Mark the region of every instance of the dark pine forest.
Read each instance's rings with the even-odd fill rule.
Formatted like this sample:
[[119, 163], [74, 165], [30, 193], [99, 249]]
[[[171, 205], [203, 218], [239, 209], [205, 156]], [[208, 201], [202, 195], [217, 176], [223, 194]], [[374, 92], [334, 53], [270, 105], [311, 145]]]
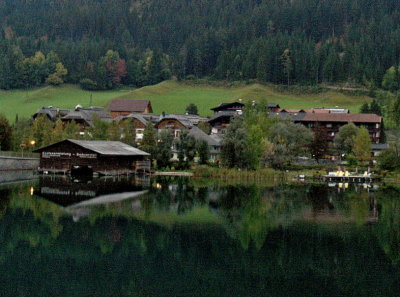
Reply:
[[68, 71], [64, 78], [66, 82], [83, 84], [89, 88], [105, 89], [120, 84], [140, 86], [156, 83], [174, 76], [181, 79], [206, 77], [227, 80], [255, 80], [280, 84], [308, 84], [349, 82], [373, 84], [379, 87], [387, 70], [394, 65], [397, 75], [400, 58], [400, 0], [177, 0], [1, 0], [0, 5], [0, 88], [7, 89], [27, 87], [43, 84], [49, 75], [57, 72], [56, 64], [61, 62]]

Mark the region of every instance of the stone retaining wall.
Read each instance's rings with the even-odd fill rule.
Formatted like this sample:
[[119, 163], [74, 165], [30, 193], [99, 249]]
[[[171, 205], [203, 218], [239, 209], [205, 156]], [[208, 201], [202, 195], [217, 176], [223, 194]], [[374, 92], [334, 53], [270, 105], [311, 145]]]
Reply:
[[0, 171], [19, 170], [36, 170], [39, 166], [39, 158], [34, 158], [12, 157], [6, 157], [0, 156]]
[[37, 178], [37, 176], [34, 171], [30, 170], [26, 170], [20, 171], [12, 170], [14, 171], [0, 171], [0, 185], [14, 182], [18, 182], [27, 180], [31, 180], [35, 178]]

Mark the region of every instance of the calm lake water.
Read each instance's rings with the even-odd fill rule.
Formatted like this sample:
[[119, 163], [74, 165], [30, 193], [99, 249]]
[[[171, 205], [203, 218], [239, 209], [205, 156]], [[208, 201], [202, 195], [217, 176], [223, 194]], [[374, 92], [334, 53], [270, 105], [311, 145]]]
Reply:
[[351, 185], [332, 186], [311, 184], [249, 186], [217, 186], [208, 181], [164, 178], [148, 180], [120, 179], [72, 180], [59, 178], [42, 178], [38, 180], [0, 187], [0, 296], [153, 296], [286, 296], [400, 296], [400, 189], [385, 187], [377, 189]]

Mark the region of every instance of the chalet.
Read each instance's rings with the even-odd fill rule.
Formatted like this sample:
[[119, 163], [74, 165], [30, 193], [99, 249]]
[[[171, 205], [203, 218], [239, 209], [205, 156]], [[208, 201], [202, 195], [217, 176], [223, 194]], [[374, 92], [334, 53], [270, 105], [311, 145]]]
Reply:
[[[198, 141], [204, 141], [208, 144], [209, 154], [209, 161], [214, 163], [217, 159], [217, 157], [220, 153], [221, 149], [221, 138], [217, 135], [209, 135], [197, 127], [193, 127], [189, 130], [188, 131], [188, 135], [192, 136]], [[177, 139], [175, 139], [172, 150], [173, 154], [172, 160], [178, 160]]]
[[236, 115], [236, 113], [228, 112], [218, 112], [213, 115], [208, 121], [212, 128], [211, 130], [211, 134], [222, 134], [224, 133], [224, 129], [230, 125], [231, 118]]
[[145, 100], [123, 99], [113, 99], [115, 100], [111, 100], [108, 107], [108, 111], [110, 112], [112, 117], [115, 118], [121, 116], [126, 116], [133, 113], [146, 114], [152, 113], [153, 111], [150, 100]]
[[278, 112], [276, 111], [280, 109], [280, 108], [279, 104], [273, 103], [267, 103], [267, 107], [270, 112]]
[[223, 103], [218, 106], [210, 109], [214, 111], [214, 115], [207, 121], [212, 126], [211, 134], [221, 134], [225, 128], [229, 126], [231, 118], [235, 115], [241, 115], [243, 111], [245, 105], [240, 101], [229, 103]]
[[330, 139], [333, 139], [335, 135], [339, 132], [340, 127], [346, 124], [350, 123], [354, 123], [358, 127], [362, 126], [368, 129], [371, 139], [372, 143], [379, 143], [381, 139], [382, 121], [382, 117], [375, 114], [359, 114], [337, 113], [320, 114], [318, 113], [305, 113], [303, 117], [297, 121], [298, 122], [312, 129], [318, 126], [323, 127], [327, 132]]
[[136, 142], [139, 143], [142, 141], [145, 129], [150, 121], [154, 126], [159, 121], [160, 117], [159, 115], [149, 114], [137, 114], [133, 113], [126, 116], [121, 116], [114, 119], [116, 121], [120, 123], [130, 120], [134, 122], [136, 137]]
[[312, 129], [316, 129], [316, 127], [321, 127], [325, 130], [331, 142], [335, 136], [343, 125], [350, 123], [354, 123], [358, 127], [362, 126], [368, 129], [372, 143], [380, 143], [382, 132], [382, 117], [375, 114], [353, 114], [347, 113], [305, 112], [308, 110], [298, 110], [298, 112], [284, 112], [270, 113], [270, 118], [288, 119]]
[[189, 135], [193, 136], [196, 140], [202, 141], [206, 141], [208, 145], [209, 151], [209, 161], [214, 162], [218, 159], [217, 158], [221, 151], [221, 140], [222, 140], [219, 135], [209, 135], [200, 129], [196, 127], [194, 127], [189, 131]]
[[51, 106], [47, 107], [43, 107], [36, 112], [32, 117], [35, 121], [39, 116], [46, 116], [47, 119], [53, 121], [55, 121], [68, 114], [71, 110], [69, 109], [65, 109], [55, 108]]
[[164, 114], [160, 116], [158, 123], [156, 123], [155, 128], [158, 130], [170, 129], [174, 131], [174, 137], [177, 138], [180, 134], [183, 129], [190, 129], [196, 126], [201, 122], [207, 122], [207, 118], [202, 117], [197, 115], [193, 115], [185, 114], [187, 115], [175, 114], [168, 114], [166, 115]]
[[[219, 134], [223, 134], [226, 127], [230, 125], [231, 118], [236, 115], [241, 115], [243, 111], [245, 105], [240, 101], [236, 102], [228, 103], [223, 103], [216, 107], [211, 109], [214, 111], [214, 114], [208, 121], [212, 128], [211, 133], [212, 135]], [[280, 112], [284, 109], [281, 109], [279, 104], [273, 103], [267, 103], [266, 107], [269, 112]], [[253, 106], [257, 105], [255, 101], [252, 102]]]
[[133, 174], [142, 171], [150, 171], [150, 161], [148, 161], [149, 154], [126, 144], [116, 141], [86, 141], [67, 139], [36, 150], [34, 152], [40, 153], [40, 159], [39, 172], [65, 173], [80, 173], [106, 175]]
[[79, 105], [73, 110], [71, 110], [64, 116], [60, 119], [65, 123], [68, 123], [74, 121], [84, 129], [84, 128], [93, 126], [93, 121], [95, 117], [97, 117], [102, 120], [107, 122], [111, 122], [112, 120], [111, 116], [103, 109], [105, 108], [97, 107], [93, 107], [83, 108], [83, 107]]
[[32, 117], [35, 121], [39, 116], [44, 115], [48, 120], [55, 121], [59, 119], [63, 122], [68, 123], [74, 121], [83, 129], [87, 127], [93, 126], [93, 120], [95, 116], [104, 121], [111, 122], [112, 119], [108, 112], [101, 107], [89, 107], [85, 108], [80, 105], [76, 105], [75, 109], [65, 109], [55, 108], [51, 106], [42, 108], [37, 111]]
[[242, 103], [239, 99], [239, 101], [230, 103], [222, 103], [218, 106], [210, 109], [212, 110], [216, 113], [220, 112], [224, 112], [241, 113], [245, 105], [246, 104]]

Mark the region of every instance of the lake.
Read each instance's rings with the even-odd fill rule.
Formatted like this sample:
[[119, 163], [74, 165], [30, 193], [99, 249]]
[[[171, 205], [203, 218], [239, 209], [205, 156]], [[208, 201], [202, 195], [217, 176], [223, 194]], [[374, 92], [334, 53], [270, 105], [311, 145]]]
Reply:
[[152, 179], [108, 178], [89, 180], [75, 180], [57, 177], [41, 177], [40, 179], [0, 186], [0, 296], [153, 296], [334, 296], [398, 296], [400, 291], [400, 188], [382, 186], [321, 184], [221, 185], [205, 180], [161, 177]]

